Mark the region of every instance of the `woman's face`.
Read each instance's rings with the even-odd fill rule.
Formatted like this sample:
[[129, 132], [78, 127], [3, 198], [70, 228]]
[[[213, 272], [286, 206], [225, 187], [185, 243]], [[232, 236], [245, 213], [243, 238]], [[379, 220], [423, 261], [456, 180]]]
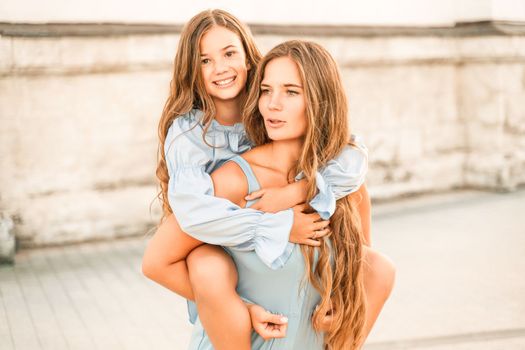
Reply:
[[214, 102], [234, 100], [240, 97], [241, 93], [244, 89], [246, 84], [248, 68], [246, 62], [246, 57], [241, 40], [237, 34], [221, 26], [214, 26], [202, 37], [199, 45], [201, 72], [206, 91], [212, 98]]
[[261, 90], [258, 104], [259, 110], [264, 119], [265, 127], [268, 134], [269, 138], [275, 141], [296, 139], [304, 137], [307, 128], [306, 105], [303, 83], [301, 79], [299, 71], [295, 62], [290, 57], [280, 57], [271, 60], [266, 66], [260, 88]]

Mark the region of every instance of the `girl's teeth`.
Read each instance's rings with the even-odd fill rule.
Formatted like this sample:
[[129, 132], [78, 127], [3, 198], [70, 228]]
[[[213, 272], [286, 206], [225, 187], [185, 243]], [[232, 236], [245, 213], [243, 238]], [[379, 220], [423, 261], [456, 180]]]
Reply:
[[229, 78], [231, 79], [221, 80], [223, 81], [217, 81], [216, 84], [220, 86], [222, 86], [228, 84], [233, 81], [233, 78]]

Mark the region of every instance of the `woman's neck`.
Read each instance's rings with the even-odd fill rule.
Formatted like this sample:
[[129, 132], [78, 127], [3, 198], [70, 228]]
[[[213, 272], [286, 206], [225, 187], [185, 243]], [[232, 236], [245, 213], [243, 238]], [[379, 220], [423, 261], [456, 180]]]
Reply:
[[214, 101], [215, 103], [216, 113], [215, 118], [219, 123], [223, 125], [230, 126], [241, 122], [241, 108], [238, 99], [232, 99], [234, 100], [222, 101]]
[[[274, 141], [268, 145], [269, 148], [270, 158], [272, 162], [272, 168], [277, 169], [285, 174], [290, 174], [290, 171], [294, 170], [301, 153], [304, 142], [304, 139], [293, 139], [291, 140]], [[296, 174], [291, 174], [294, 176]]]

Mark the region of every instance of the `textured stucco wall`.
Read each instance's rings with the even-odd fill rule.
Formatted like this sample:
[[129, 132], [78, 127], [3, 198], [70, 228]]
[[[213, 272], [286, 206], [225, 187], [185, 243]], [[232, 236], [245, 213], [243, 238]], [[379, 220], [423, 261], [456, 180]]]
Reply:
[[[157, 221], [159, 208], [156, 202], [149, 208], [156, 195], [155, 166], [157, 141], [156, 126], [167, 93], [178, 34], [169, 33], [110, 36], [51, 36], [42, 37], [9, 35], [0, 37], [0, 211], [14, 219], [17, 237], [24, 246], [52, 244], [142, 234]], [[370, 150], [369, 189], [375, 199], [385, 199], [408, 194], [441, 191], [470, 186], [491, 189], [513, 189], [525, 180], [525, 35], [444, 36], [428, 34], [410, 36], [308, 35], [301, 38], [316, 40], [329, 49], [339, 63], [349, 98], [353, 131], [363, 136]], [[257, 42], [264, 51], [293, 35], [256, 34]]]

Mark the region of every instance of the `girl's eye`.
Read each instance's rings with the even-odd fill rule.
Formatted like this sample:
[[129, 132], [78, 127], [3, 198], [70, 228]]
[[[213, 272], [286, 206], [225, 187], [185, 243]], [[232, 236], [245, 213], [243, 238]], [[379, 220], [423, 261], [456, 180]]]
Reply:
[[288, 95], [293, 96], [300, 94], [296, 91], [292, 90], [287, 90]]
[[203, 64], [208, 64], [210, 61], [210, 59], [206, 58], [204, 59], [202, 59], [201, 62]]
[[270, 93], [270, 90], [268, 89], [261, 89], [260, 92], [261, 95], [265, 95]]
[[233, 51], [229, 51], [224, 54], [228, 57], [231, 57], [237, 52]]

